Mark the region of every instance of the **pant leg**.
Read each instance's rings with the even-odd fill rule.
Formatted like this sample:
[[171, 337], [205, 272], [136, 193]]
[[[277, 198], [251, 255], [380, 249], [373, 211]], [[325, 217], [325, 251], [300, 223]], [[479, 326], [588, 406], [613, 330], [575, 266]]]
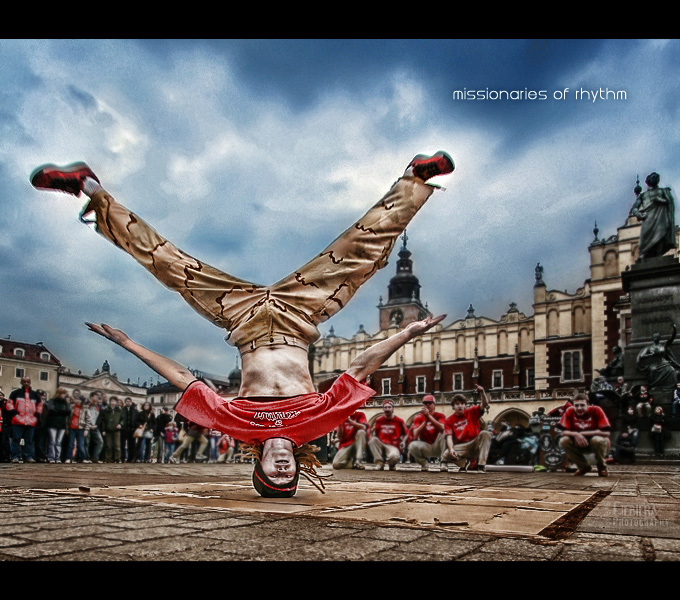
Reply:
[[576, 444], [572, 438], [567, 436], [562, 436], [559, 440], [559, 445], [565, 452], [569, 460], [580, 468], [588, 468], [590, 465], [584, 455], [586, 451], [590, 451], [587, 446], [585, 450]]
[[206, 318], [218, 326], [231, 331], [234, 322], [248, 313], [252, 305], [265, 295], [263, 287], [229, 275], [192, 257], [158, 234], [149, 224], [120, 204], [107, 191], [101, 190], [93, 195], [84, 213], [94, 211], [96, 215], [96, 231], [117, 246], [128, 253], [157, 279], [171, 289], [181, 294], [190, 306]]
[[594, 453], [596, 465], [603, 468], [606, 464], [605, 459], [609, 451], [610, 445], [610, 441], [608, 437], [602, 436], [594, 436], [590, 438], [589, 443], [590, 448]]
[[363, 463], [363, 457], [366, 446], [367, 435], [365, 430], [357, 430], [355, 436], [354, 442], [350, 445], [339, 449], [333, 458], [332, 464], [334, 469], [352, 468], [354, 462], [359, 463]]
[[360, 286], [386, 265], [390, 254], [399, 237], [411, 220], [432, 194], [435, 188], [414, 177], [403, 177], [396, 182], [387, 194], [360, 219], [343, 233], [320, 254], [287, 277], [272, 286], [272, 295], [286, 306], [302, 313], [300, 318], [315, 326], [328, 319], [344, 307]]

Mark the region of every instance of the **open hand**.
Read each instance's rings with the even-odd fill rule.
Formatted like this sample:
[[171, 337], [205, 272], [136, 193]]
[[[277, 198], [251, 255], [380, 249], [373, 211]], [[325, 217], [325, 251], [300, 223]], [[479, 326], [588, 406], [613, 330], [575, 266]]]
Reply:
[[119, 345], [123, 345], [124, 342], [130, 339], [123, 331], [113, 328], [106, 324], [96, 325], [92, 323], [86, 322], [86, 324], [90, 330]]
[[412, 333], [412, 337], [416, 337], [424, 333], [439, 323], [445, 318], [446, 318], [446, 314], [435, 317], [428, 317], [420, 321], [417, 321], [409, 324], [406, 328]]

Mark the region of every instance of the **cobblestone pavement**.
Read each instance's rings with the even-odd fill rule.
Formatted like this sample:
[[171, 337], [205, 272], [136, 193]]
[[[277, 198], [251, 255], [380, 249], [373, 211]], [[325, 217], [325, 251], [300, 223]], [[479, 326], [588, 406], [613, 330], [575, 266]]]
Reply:
[[[323, 496], [305, 482], [294, 501], [274, 504], [255, 497], [249, 485], [251, 465], [178, 464], [96, 464], [92, 465], [0, 464], [0, 561], [503, 561], [675, 561], [680, 559], [680, 464], [671, 463], [612, 465], [609, 478], [555, 473], [488, 472], [484, 474], [438, 472], [353, 470], [335, 471]], [[449, 514], [449, 521], [430, 519], [426, 515]], [[507, 524], [494, 530], [493, 522]]]

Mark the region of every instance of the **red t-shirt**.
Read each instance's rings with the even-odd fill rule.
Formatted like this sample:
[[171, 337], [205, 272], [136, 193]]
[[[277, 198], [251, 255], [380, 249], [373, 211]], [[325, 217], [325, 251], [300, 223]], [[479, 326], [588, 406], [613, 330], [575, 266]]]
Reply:
[[481, 405], [474, 405], [466, 409], [461, 417], [457, 416], [456, 413], [451, 414], [445, 421], [445, 434], [453, 436], [455, 443], [463, 443], [468, 442], [476, 438], [480, 432], [480, 420], [482, 416]]
[[407, 435], [408, 433], [404, 420], [395, 415], [393, 418], [388, 420], [385, 415], [382, 415], [374, 421], [373, 430], [375, 434], [383, 443], [398, 447], [400, 443], [401, 437]]
[[583, 416], [579, 416], [576, 412], [574, 407], [572, 406], [566, 410], [559, 423], [559, 427], [571, 431], [579, 431], [606, 430], [611, 427], [609, 420], [603, 410], [598, 406], [588, 406]]
[[175, 407], [176, 412], [203, 427], [216, 429], [242, 442], [258, 444], [270, 438], [279, 437], [288, 439], [298, 446], [326, 434], [334, 429], [376, 393], [373, 389], [343, 373], [326, 393], [311, 393], [273, 401], [261, 402], [240, 398], [228, 400], [220, 396], [204, 383], [196, 381], [189, 385]]
[[[418, 440], [430, 444], [434, 443], [439, 433], [439, 432], [431, 422], [422, 413], [418, 413], [414, 418], [411, 430], [413, 433], [424, 421], [426, 424], [419, 434]], [[431, 414], [436, 420], [445, 425], [446, 425], [446, 417], [443, 413], [435, 412]]]
[[[339, 442], [338, 449], [348, 446], [354, 443], [357, 430], [353, 425], [349, 424], [346, 419], [338, 428], [338, 436]], [[357, 411], [349, 417], [354, 421], [368, 426], [367, 416], [362, 412]]]

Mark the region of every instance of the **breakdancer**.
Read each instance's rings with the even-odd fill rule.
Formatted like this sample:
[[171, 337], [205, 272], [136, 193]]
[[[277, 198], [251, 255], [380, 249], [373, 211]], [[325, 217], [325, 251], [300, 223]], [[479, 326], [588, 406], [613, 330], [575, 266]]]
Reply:
[[256, 458], [252, 485], [264, 497], [293, 497], [301, 471], [314, 474], [318, 461], [309, 442], [334, 429], [376, 392], [362, 382], [401, 346], [440, 323], [445, 315], [416, 322], [359, 354], [325, 394], [316, 392], [309, 369], [308, 349], [320, 336], [317, 326], [341, 310], [360, 286], [385, 265], [393, 247], [401, 233], [438, 186], [426, 182], [433, 177], [453, 172], [454, 163], [447, 153], [441, 151], [431, 156], [417, 155], [386, 195], [352, 226], [310, 262], [273, 285], [259, 285], [231, 276], [184, 253], [116, 200], [103, 188], [99, 179], [86, 163], [76, 163], [63, 167], [45, 165], [32, 172], [31, 183], [37, 189], [61, 191], [78, 196], [83, 193], [90, 198], [79, 216], [83, 222], [94, 223], [97, 232], [132, 256], [167, 287], [181, 294], [196, 311], [229, 333], [224, 340], [238, 348], [242, 361], [242, 379], [238, 397], [230, 401], [221, 397], [209, 386], [195, 377], [186, 367], [133, 341], [127, 334], [106, 324], [86, 323], [90, 330], [121, 346], [184, 392], [175, 408], [176, 412], [206, 428], [215, 428], [247, 444]]

